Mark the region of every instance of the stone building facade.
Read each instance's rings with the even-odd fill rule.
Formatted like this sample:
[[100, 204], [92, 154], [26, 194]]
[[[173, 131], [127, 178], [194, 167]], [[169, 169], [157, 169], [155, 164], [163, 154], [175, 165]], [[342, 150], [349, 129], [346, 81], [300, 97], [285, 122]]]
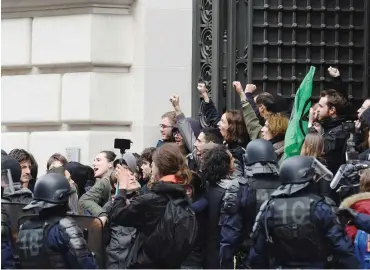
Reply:
[[40, 164], [39, 173], [44, 173], [48, 156], [56, 152], [66, 154], [66, 148], [80, 149], [79, 161], [90, 165], [94, 157], [100, 150], [112, 150], [114, 138], [127, 138], [133, 140], [132, 151], [140, 152], [144, 147], [154, 146], [159, 137], [158, 127], [162, 113], [171, 110], [169, 96], [173, 93], [178, 93], [185, 113], [189, 115], [191, 111], [191, 51], [192, 29], [192, 0], [6, 0], [2, 0], [2, 20], [1, 61], [2, 67], [1, 90], [1, 114], [2, 124], [1, 147], [7, 151], [16, 148], [23, 148], [33, 153]]

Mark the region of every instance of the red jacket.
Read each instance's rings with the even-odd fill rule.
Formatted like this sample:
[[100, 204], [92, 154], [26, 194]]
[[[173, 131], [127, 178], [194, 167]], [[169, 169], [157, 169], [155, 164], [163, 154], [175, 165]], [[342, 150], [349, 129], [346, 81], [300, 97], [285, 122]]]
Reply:
[[[347, 198], [341, 203], [340, 208], [351, 208], [360, 213], [370, 215], [370, 192], [365, 192], [357, 194], [351, 196]], [[351, 225], [347, 225], [345, 228], [347, 235], [354, 241], [355, 238], [357, 233], [357, 229], [355, 226]]]

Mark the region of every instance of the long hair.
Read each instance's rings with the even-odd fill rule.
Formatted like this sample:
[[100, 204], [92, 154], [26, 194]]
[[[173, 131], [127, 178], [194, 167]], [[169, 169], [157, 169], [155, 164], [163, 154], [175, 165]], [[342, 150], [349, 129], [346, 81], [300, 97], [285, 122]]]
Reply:
[[302, 146], [301, 155], [313, 157], [317, 158], [321, 156], [322, 156], [324, 148], [324, 141], [323, 137], [316, 132], [310, 131], [306, 136], [304, 142]]
[[248, 133], [246, 127], [243, 116], [241, 112], [237, 110], [229, 110], [224, 114], [226, 114], [226, 118], [229, 126], [225, 140], [228, 143], [236, 143], [243, 146], [244, 147], [246, 143], [249, 139]]
[[179, 146], [174, 143], [166, 143], [161, 146], [155, 151], [153, 156], [153, 160], [158, 170], [159, 176], [174, 175], [182, 180], [180, 184], [185, 185], [190, 185], [192, 178], [192, 174], [186, 163], [185, 158], [181, 151]]

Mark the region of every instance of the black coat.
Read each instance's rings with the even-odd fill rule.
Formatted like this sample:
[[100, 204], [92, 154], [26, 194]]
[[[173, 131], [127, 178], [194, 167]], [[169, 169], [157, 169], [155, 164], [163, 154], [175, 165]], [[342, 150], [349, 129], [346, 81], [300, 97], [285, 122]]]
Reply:
[[341, 165], [346, 163], [345, 156], [347, 145], [346, 143], [349, 136], [349, 133], [345, 131], [342, 127], [342, 123], [345, 122], [343, 118], [338, 117], [338, 118], [322, 122], [322, 125], [324, 129], [324, 133], [323, 137], [324, 141], [324, 153], [323, 158], [326, 162], [328, 168], [335, 176], [335, 174]]
[[127, 227], [135, 227], [142, 237], [143, 239], [142, 244], [138, 251], [137, 258], [134, 263], [128, 266], [130, 268], [150, 269], [162, 267], [154, 262], [157, 258], [149, 258], [145, 251], [146, 250], [159, 249], [158, 243], [152, 243], [149, 238], [156, 228], [163, 216], [168, 202], [167, 195], [175, 199], [187, 197], [184, 186], [160, 181], [159, 183], [152, 185], [151, 192], [135, 197], [127, 206], [127, 196], [125, 190], [120, 190], [114, 201], [111, 212], [111, 218], [114, 223]]

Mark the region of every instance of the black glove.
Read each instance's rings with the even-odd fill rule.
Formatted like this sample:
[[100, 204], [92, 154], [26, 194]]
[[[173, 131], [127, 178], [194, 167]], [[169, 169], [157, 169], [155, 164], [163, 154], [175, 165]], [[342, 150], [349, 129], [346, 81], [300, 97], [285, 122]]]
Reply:
[[350, 208], [342, 208], [337, 210], [337, 214], [341, 223], [344, 225], [350, 224], [354, 224], [353, 223], [358, 213], [354, 210]]

